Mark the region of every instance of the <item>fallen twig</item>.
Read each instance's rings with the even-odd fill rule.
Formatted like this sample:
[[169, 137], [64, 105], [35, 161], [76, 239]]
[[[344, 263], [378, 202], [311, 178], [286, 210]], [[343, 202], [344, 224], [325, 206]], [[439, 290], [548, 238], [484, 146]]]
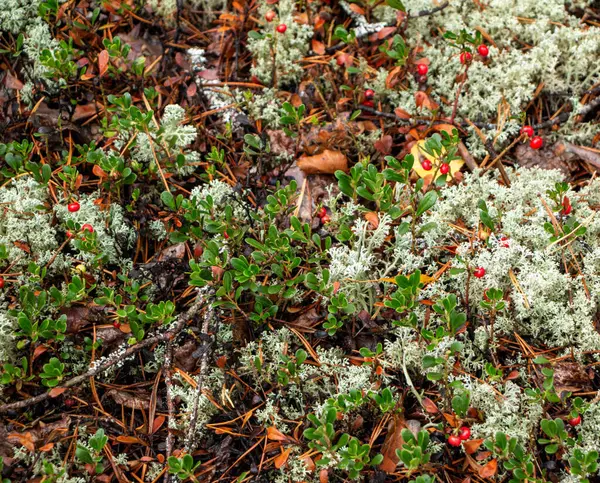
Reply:
[[[123, 345], [104, 358], [103, 362], [97, 362], [85, 373], [70, 379], [59, 387], [66, 388], [75, 386], [85, 382], [88, 378], [93, 377], [100, 373], [105, 371], [119, 362], [147, 347], [157, 343], [170, 340], [177, 336], [185, 326], [188, 321], [196, 315], [205, 303], [204, 297], [199, 297], [194, 302], [188, 309], [188, 310], [179, 316], [174, 326], [165, 332], [146, 339], [126, 349]], [[37, 396], [13, 403], [7, 404], [0, 406], [0, 414], [10, 411], [24, 408], [41, 403], [50, 397], [50, 392], [46, 392]]]

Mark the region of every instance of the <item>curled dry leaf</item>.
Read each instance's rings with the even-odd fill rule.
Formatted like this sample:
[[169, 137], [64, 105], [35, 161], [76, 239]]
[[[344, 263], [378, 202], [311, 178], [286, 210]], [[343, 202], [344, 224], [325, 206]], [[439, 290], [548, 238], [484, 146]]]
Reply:
[[463, 443], [463, 447], [466, 453], [470, 455], [475, 453], [479, 448], [482, 444], [484, 440], [482, 439], [474, 439], [472, 440], [468, 440]]
[[297, 160], [298, 167], [306, 174], [334, 174], [337, 170], [348, 171], [348, 162], [346, 157], [342, 152], [326, 149], [322, 153], [311, 156], [303, 156]]
[[426, 109], [430, 111], [436, 110], [439, 108], [439, 104], [432, 100], [425, 92], [421, 91], [417, 91], [415, 94], [415, 101], [417, 107]]
[[290, 454], [292, 448], [290, 447], [284, 450], [282, 447], [281, 454], [276, 457], [274, 461], [274, 465], [276, 469], [280, 469], [282, 467], [286, 464]]
[[496, 474], [497, 470], [497, 460], [495, 459], [491, 459], [487, 464], [480, 468], [479, 472], [479, 476], [482, 478], [490, 478]]
[[402, 430], [406, 425], [403, 416], [399, 414], [395, 414], [388, 425], [388, 431], [381, 449], [381, 453], [383, 457], [383, 461], [379, 466], [379, 470], [389, 473], [394, 472], [399, 461], [396, 450], [401, 448], [404, 442], [401, 434]]

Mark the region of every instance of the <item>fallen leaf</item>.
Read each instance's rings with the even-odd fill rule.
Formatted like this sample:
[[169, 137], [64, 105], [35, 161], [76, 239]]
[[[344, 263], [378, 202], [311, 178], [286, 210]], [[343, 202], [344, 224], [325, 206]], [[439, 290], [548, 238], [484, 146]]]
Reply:
[[479, 470], [479, 476], [482, 478], [489, 478], [495, 475], [497, 471], [497, 461], [496, 459], [492, 459], [484, 466]]
[[267, 438], [270, 440], [283, 442], [284, 441], [288, 441], [289, 437], [280, 432], [276, 427], [272, 426], [267, 428]]
[[381, 449], [381, 453], [383, 457], [383, 461], [379, 466], [379, 470], [389, 473], [394, 472], [399, 461], [396, 450], [401, 448], [404, 442], [401, 435], [402, 429], [406, 426], [404, 418], [399, 414], [395, 414], [389, 424], [387, 434]]
[[52, 399], [53, 398], [57, 397], [64, 393], [67, 389], [66, 387], [54, 387], [49, 391], [49, 395]]
[[35, 348], [32, 358], [32, 362], [36, 359], [41, 355], [47, 351], [49, 349], [45, 346], [41, 345]]
[[387, 155], [391, 153], [393, 141], [392, 136], [388, 135], [384, 135], [381, 139], [377, 140], [374, 144], [375, 149], [383, 155]]
[[101, 77], [107, 72], [108, 68], [109, 55], [107, 50], [105, 49], [100, 52], [98, 56], [98, 60], [99, 76]]
[[31, 432], [27, 432], [23, 434], [17, 433], [10, 433], [7, 437], [8, 441], [13, 443], [17, 443], [23, 446], [31, 452], [35, 451], [35, 441], [34, 437]]
[[124, 444], [141, 444], [146, 446], [148, 444], [147, 443], [140, 439], [136, 437], [131, 436], [121, 435], [116, 438], [116, 442], [117, 441]]
[[152, 429], [151, 434], [154, 434], [164, 423], [166, 419], [165, 416], [157, 416], [154, 420], [152, 425]]
[[379, 218], [376, 212], [368, 212], [364, 214], [364, 218], [368, 221], [371, 226], [372, 229], [376, 229], [379, 225]]
[[436, 414], [440, 411], [439, 410], [436, 404], [429, 398], [425, 397], [422, 402], [423, 402], [423, 406], [426, 411], [430, 414]]
[[312, 49], [316, 54], [320, 55], [324, 55], [325, 53], [325, 44], [315, 39], [312, 39]]
[[479, 448], [482, 444], [484, 440], [482, 439], [475, 439], [471, 440], [468, 440], [463, 443], [463, 447], [466, 453], [470, 455], [470, 454], [474, 454]]
[[298, 159], [297, 164], [300, 169], [306, 174], [334, 174], [337, 170], [348, 171], [348, 162], [346, 157], [342, 152], [325, 149], [322, 153], [311, 156], [303, 156]]
[[415, 98], [416, 106], [420, 108], [422, 107], [427, 110], [432, 111], [439, 109], [439, 104], [432, 100], [425, 92], [421, 91], [415, 91]]
[[398, 107], [398, 108], [395, 109], [394, 112], [400, 119], [409, 119], [412, 117], [411, 116], [408, 112], [403, 109]]
[[5, 86], [9, 89], [12, 89], [19, 90], [23, 89], [24, 85], [21, 81], [10, 73], [8, 70], [4, 81]]
[[349, 4], [349, 8], [355, 13], [359, 14], [360, 15], [365, 15], [365, 12], [363, 8], [358, 5], [354, 3], [350, 3], [352, 4]]
[[285, 465], [289, 457], [292, 448], [291, 447], [284, 450], [282, 447], [281, 452], [281, 454], [276, 457], [274, 461], [274, 465], [276, 469], [279, 469]]
[[54, 447], [54, 443], [50, 442], [51, 443], [48, 443], [39, 448], [38, 450], [42, 452], [47, 452], [51, 451]]

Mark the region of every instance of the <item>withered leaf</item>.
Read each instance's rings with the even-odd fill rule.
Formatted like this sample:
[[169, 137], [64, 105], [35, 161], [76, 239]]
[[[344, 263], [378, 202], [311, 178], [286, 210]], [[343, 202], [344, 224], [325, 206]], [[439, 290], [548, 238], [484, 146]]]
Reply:
[[297, 164], [300, 169], [306, 174], [334, 174], [337, 170], [348, 171], [348, 162], [346, 157], [342, 152], [326, 149], [322, 153], [311, 156], [303, 156], [298, 159]]
[[406, 427], [404, 417], [400, 414], [395, 414], [388, 425], [388, 431], [381, 450], [381, 454], [383, 455], [383, 460], [379, 467], [380, 470], [389, 473], [394, 472], [399, 461], [396, 450], [401, 448], [404, 442], [401, 435], [402, 429]]

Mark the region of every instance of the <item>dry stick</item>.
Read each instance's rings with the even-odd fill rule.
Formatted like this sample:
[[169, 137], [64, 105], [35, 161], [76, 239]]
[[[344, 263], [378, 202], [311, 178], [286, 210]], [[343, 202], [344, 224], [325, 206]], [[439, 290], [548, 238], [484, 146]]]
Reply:
[[[171, 430], [172, 424], [175, 420], [175, 410], [173, 401], [172, 386], [172, 368], [171, 368], [173, 353], [173, 349], [171, 340], [168, 340], [166, 346], [164, 365], [166, 390], [168, 413], [168, 423], [166, 445], [166, 459], [168, 460], [172, 454], [173, 444], [173, 434]], [[164, 479], [165, 483], [170, 482], [170, 474], [167, 472]], [[152, 424], [151, 420], [148, 424]]]
[[[117, 349], [107, 356], [105, 361], [92, 367], [85, 373], [68, 380], [60, 387], [67, 388], [75, 386], [84, 382], [89, 378], [105, 371], [119, 362], [147, 347], [157, 343], [170, 340], [179, 334], [189, 320], [195, 316], [204, 304], [204, 298], [198, 298], [190, 307], [186, 312], [179, 316], [175, 326], [171, 329], [163, 333], [144, 340], [126, 349], [121, 348]], [[37, 396], [13, 403], [7, 404], [0, 406], [0, 414], [13, 410], [25, 408], [42, 402], [50, 397], [50, 393], [46, 392]]]
[[[204, 383], [204, 376], [208, 367], [208, 359], [210, 342], [204, 342], [203, 351], [197, 383], [196, 392], [194, 396], [193, 408], [187, 435], [185, 442], [185, 451], [187, 452], [191, 451], [193, 438], [196, 429], [200, 396], [202, 394]], [[201, 330], [203, 335], [208, 335], [211, 320], [214, 318], [214, 310], [209, 303], [205, 314]]]

